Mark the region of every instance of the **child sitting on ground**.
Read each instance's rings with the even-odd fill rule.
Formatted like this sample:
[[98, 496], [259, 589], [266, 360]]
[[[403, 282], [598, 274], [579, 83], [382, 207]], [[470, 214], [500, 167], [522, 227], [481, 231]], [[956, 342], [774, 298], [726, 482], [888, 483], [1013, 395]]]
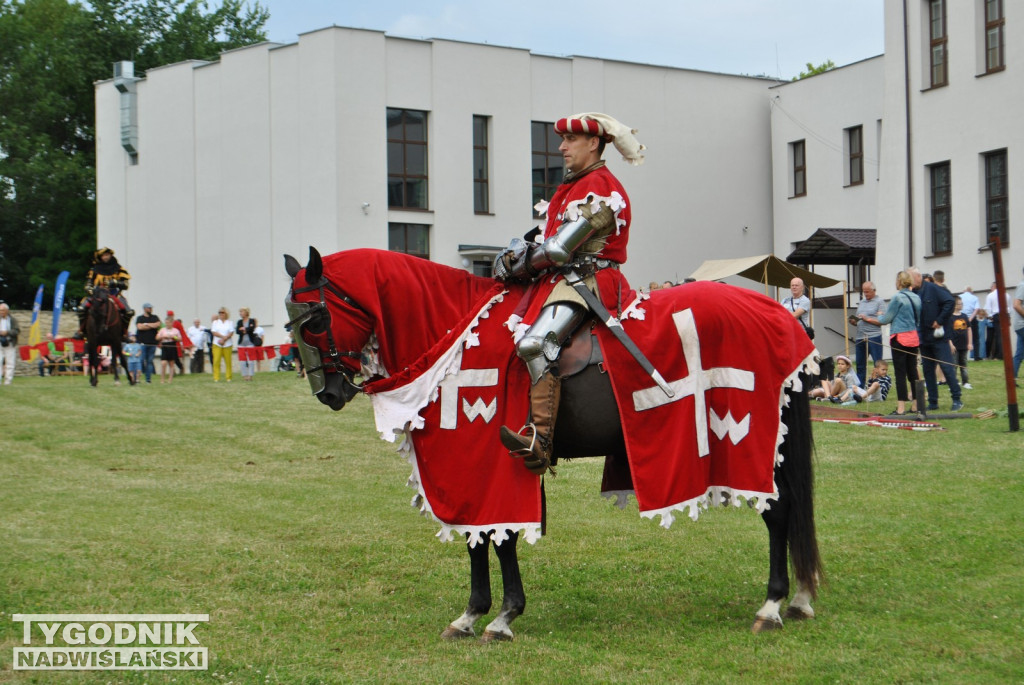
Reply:
[[855, 387], [845, 397], [842, 403], [845, 406], [853, 405], [860, 402], [880, 402], [885, 400], [892, 384], [892, 380], [888, 373], [888, 363], [883, 360], [874, 361], [874, 366], [866, 388]]
[[844, 355], [837, 355], [835, 359], [836, 370], [834, 380], [823, 379], [820, 387], [812, 389], [808, 395], [813, 398], [826, 399], [834, 403], [839, 403], [843, 401], [842, 396], [848, 391], [860, 387], [860, 381], [855, 371], [852, 370], [849, 358]]

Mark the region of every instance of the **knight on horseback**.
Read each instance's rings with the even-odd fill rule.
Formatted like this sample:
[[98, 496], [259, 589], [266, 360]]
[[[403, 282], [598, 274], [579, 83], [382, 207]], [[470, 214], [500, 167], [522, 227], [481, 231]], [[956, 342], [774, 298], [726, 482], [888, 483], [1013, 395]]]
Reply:
[[642, 164], [644, 146], [638, 143], [632, 130], [606, 114], [584, 113], [557, 120], [553, 129], [563, 139], [559, 147], [565, 161], [566, 173], [550, 202], [540, 202], [534, 209], [547, 219], [542, 242], [526, 242], [516, 238], [494, 261], [495, 279], [533, 282], [509, 323], [515, 331], [517, 355], [525, 362], [532, 382], [528, 423], [517, 432], [503, 425], [500, 430], [501, 441], [512, 456], [524, 458], [524, 465], [533, 473], [543, 475], [552, 465], [553, 438], [561, 387], [557, 363], [561, 348], [592, 312], [584, 298], [566, 279], [578, 277], [609, 311], [622, 315], [622, 295], [631, 289], [618, 267], [625, 261], [631, 216], [630, 200], [618, 179], [608, 170], [602, 157], [606, 143], [611, 142], [629, 164]]
[[131, 277], [127, 270], [119, 264], [112, 249], [107, 247], [102, 247], [95, 251], [92, 264], [86, 276], [85, 289], [88, 294], [81, 302], [79, 309], [80, 333], [85, 334], [85, 322], [92, 303], [92, 295], [95, 289], [100, 287], [106, 288], [119, 310], [122, 322], [122, 330], [126, 336], [134, 313], [123, 294], [128, 288], [128, 283]]

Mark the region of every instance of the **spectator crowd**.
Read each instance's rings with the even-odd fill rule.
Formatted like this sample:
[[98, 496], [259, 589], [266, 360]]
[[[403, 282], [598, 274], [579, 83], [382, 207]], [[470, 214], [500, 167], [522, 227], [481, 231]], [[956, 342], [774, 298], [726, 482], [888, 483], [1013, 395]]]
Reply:
[[[957, 412], [965, 407], [963, 390], [973, 390], [967, 362], [1002, 358], [1013, 353], [1013, 376], [1018, 379], [1024, 356], [1024, 277], [1015, 287], [1009, 286], [1000, 294], [994, 281], [984, 301], [980, 300], [969, 286], [955, 296], [945, 285], [945, 273], [923, 274], [914, 266], [897, 273], [892, 296], [888, 301], [879, 296], [872, 281], [863, 282], [861, 289], [862, 297], [848, 321], [856, 330], [854, 341], [855, 363], [842, 354], [826, 360], [821, 379], [808, 391], [812, 397], [849, 406], [864, 401], [884, 400], [893, 384], [896, 388], [897, 405], [892, 414], [902, 416], [909, 412], [936, 411], [940, 410], [940, 390], [944, 387], [950, 394], [950, 411]], [[809, 316], [811, 305], [801, 278], [794, 278], [788, 295], [780, 303], [798, 319], [813, 340], [814, 332]], [[1013, 350], [1003, 350], [1000, 329], [1002, 316], [1009, 318]], [[925, 397], [913, 397], [916, 381], [924, 379]], [[886, 347], [891, 358], [895, 380], [888, 375]], [[868, 378], [867, 365], [869, 356], [874, 365]], [[888, 340], [883, 340], [883, 327], [889, 325]]]

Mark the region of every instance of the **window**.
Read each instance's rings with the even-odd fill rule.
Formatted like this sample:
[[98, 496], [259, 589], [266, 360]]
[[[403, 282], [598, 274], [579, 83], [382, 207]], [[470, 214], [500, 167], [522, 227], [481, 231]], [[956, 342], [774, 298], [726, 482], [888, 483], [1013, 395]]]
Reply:
[[1003, 70], [1005, 66], [1004, 55], [1003, 28], [1005, 22], [1003, 12], [1003, 0], [985, 0], [984, 4], [985, 18], [985, 73]]
[[427, 148], [426, 112], [419, 111], [387, 108], [388, 206], [398, 208], [428, 209]]
[[949, 161], [930, 166], [931, 233], [932, 237], [932, 253], [936, 255], [948, 254], [952, 251], [951, 242], [952, 227], [951, 222], [951, 177]]
[[929, 11], [930, 63], [931, 88], [948, 85], [947, 68], [947, 44], [946, 23], [945, 0], [928, 0]]
[[859, 265], [850, 265], [848, 273], [850, 286], [850, 292], [856, 293], [860, 293], [865, 282], [870, 280], [869, 275], [869, 265], [857, 264]]
[[[564, 173], [564, 165], [562, 156], [558, 149], [561, 143], [561, 137], [555, 132], [553, 122], [531, 122], [532, 154], [532, 174], [533, 204], [548, 200], [553, 194], [557, 186], [561, 183]], [[535, 211], [534, 217], [538, 216]]]
[[806, 177], [805, 154], [805, 141], [802, 140], [790, 143], [790, 153], [792, 173], [791, 177], [792, 181], [791, 197], [798, 197], [806, 195]]
[[986, 235], [985, 242], [988, 242], [988, 231], [994, 224], [998, 229], [1001, 242], [1004, 247], [1009, 244], [1008, 221], [1008, 189], [1007, 166], [1007, 152], [1006, 149], [984, 154], [985, 187], [986, 193]]
[[472, 273], [477, 276], [488, 278], [493, 278], [493, 261], [488, 261], [474, 260], [472, 263]]
[[847, 153], [847, 158], [846, 181], [848, 186], [863, 184], [863, 134], [862, 125], [845, 129], [845, 141]]
[[429, 259], [429, 226], [421, 224], [395, 223], [388, 223], [389, 237], [389, 250]]
[[488, 131], [489, 117], [473, 115], [473, 185], [474, 213], [485, 214], [489, 213], [488, 142]]

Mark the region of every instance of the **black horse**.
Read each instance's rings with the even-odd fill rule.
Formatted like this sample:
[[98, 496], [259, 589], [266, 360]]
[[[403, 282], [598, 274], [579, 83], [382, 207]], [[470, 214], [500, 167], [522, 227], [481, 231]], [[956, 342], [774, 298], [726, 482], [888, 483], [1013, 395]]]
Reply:
[[127, 360], [122, 352], [123, 326], [120, 310], [107, 289], [102, 287], [97, 287], [90, 298], [86, 320], [86, 348], [89, 364], [90, 385], [97, 386], [100, 367], [100, 358], [99, 349], [104, 346], [109, 346], [111, 350], [111, 362], [116, 384], [120, 385], [119, 374], [119, 365], [124, 368], [130, 384], [134, 385], [134, 381], [128, 370]]
[[[325, 260], [311, 247], [309, 264], [303, 269], [295, 259], [286, 255], [286, 268], [293, 282], [286, 304], [314, 393], [321, 402], [338, 411], [360, 391], [353, 378], [360, 369], [361, 350], [372, 337], [382, 360], [388, 358], [399, 369], [414, 362], [392, 355], [380, 333], [388, 328], [400, 330], [402, 340], [414, 339], [426, 350], [436, 343], [436, 337], [455, 322], [431, 322], [430, 330], [415, 330], [413, 322], [388, 315], [389, 298], [423, 298], [422, 307], [434, 317], [429, 292], [412, 292], [407, 288], [397, 290], [387, 282], [389, 271], [413, 268], [412, 264], [399, 261], [405, 256], [369, 250], [340, 253]], [[769, 576], [766, 601], [756, 615], [753, 632], [782, 627], [782, 602], [791, 594], [787, 562], [791, 562], [798, 586], [784, 616], [794, 619], [813, 618], [811, 603], [823, 574], [814, 525], [811, 423], [807, 396], [797, 388], [787, 388], [780, 416], [786, 430], [773, 473], [779, 497], [761, 514], [769, 532]], [[631, 481], [619, 411], [607, 374], [592, 366], [564, 380], [554, 447], [556, 459], [606, 456], [605, 479], [620, 483]], [[501, 565], [504, 595], [499, 615], [485, 628], [484, 641], [512, 639], [511, 622], [522, 613], [526, 603], [516, 550], [519, 532], [493, 531], [494, 548]], [[443, 631], [443, 638], [473, 637], [475, 622], [491, 610], [488, 545], [472, 538], [467, 545], [471, 561], [471, 593], [466, 611]], [[449, 293], [481, 287], [470, 274], [440, 265], [424, 266], [422, 260], [415, 263], [415, 269], [430, 269], [429, 285]], [[377, 307], [367, 307], [359, 298], [374, 298]], [[804, 384], [810, 380], [806, 374], [799, 374]], [[792, 317], [779, 317], [787, 323], [792, 324]], [[340, 258], [358, 252], [358, 257]], [[400, 304], [391, 299], [394, 310]]]

